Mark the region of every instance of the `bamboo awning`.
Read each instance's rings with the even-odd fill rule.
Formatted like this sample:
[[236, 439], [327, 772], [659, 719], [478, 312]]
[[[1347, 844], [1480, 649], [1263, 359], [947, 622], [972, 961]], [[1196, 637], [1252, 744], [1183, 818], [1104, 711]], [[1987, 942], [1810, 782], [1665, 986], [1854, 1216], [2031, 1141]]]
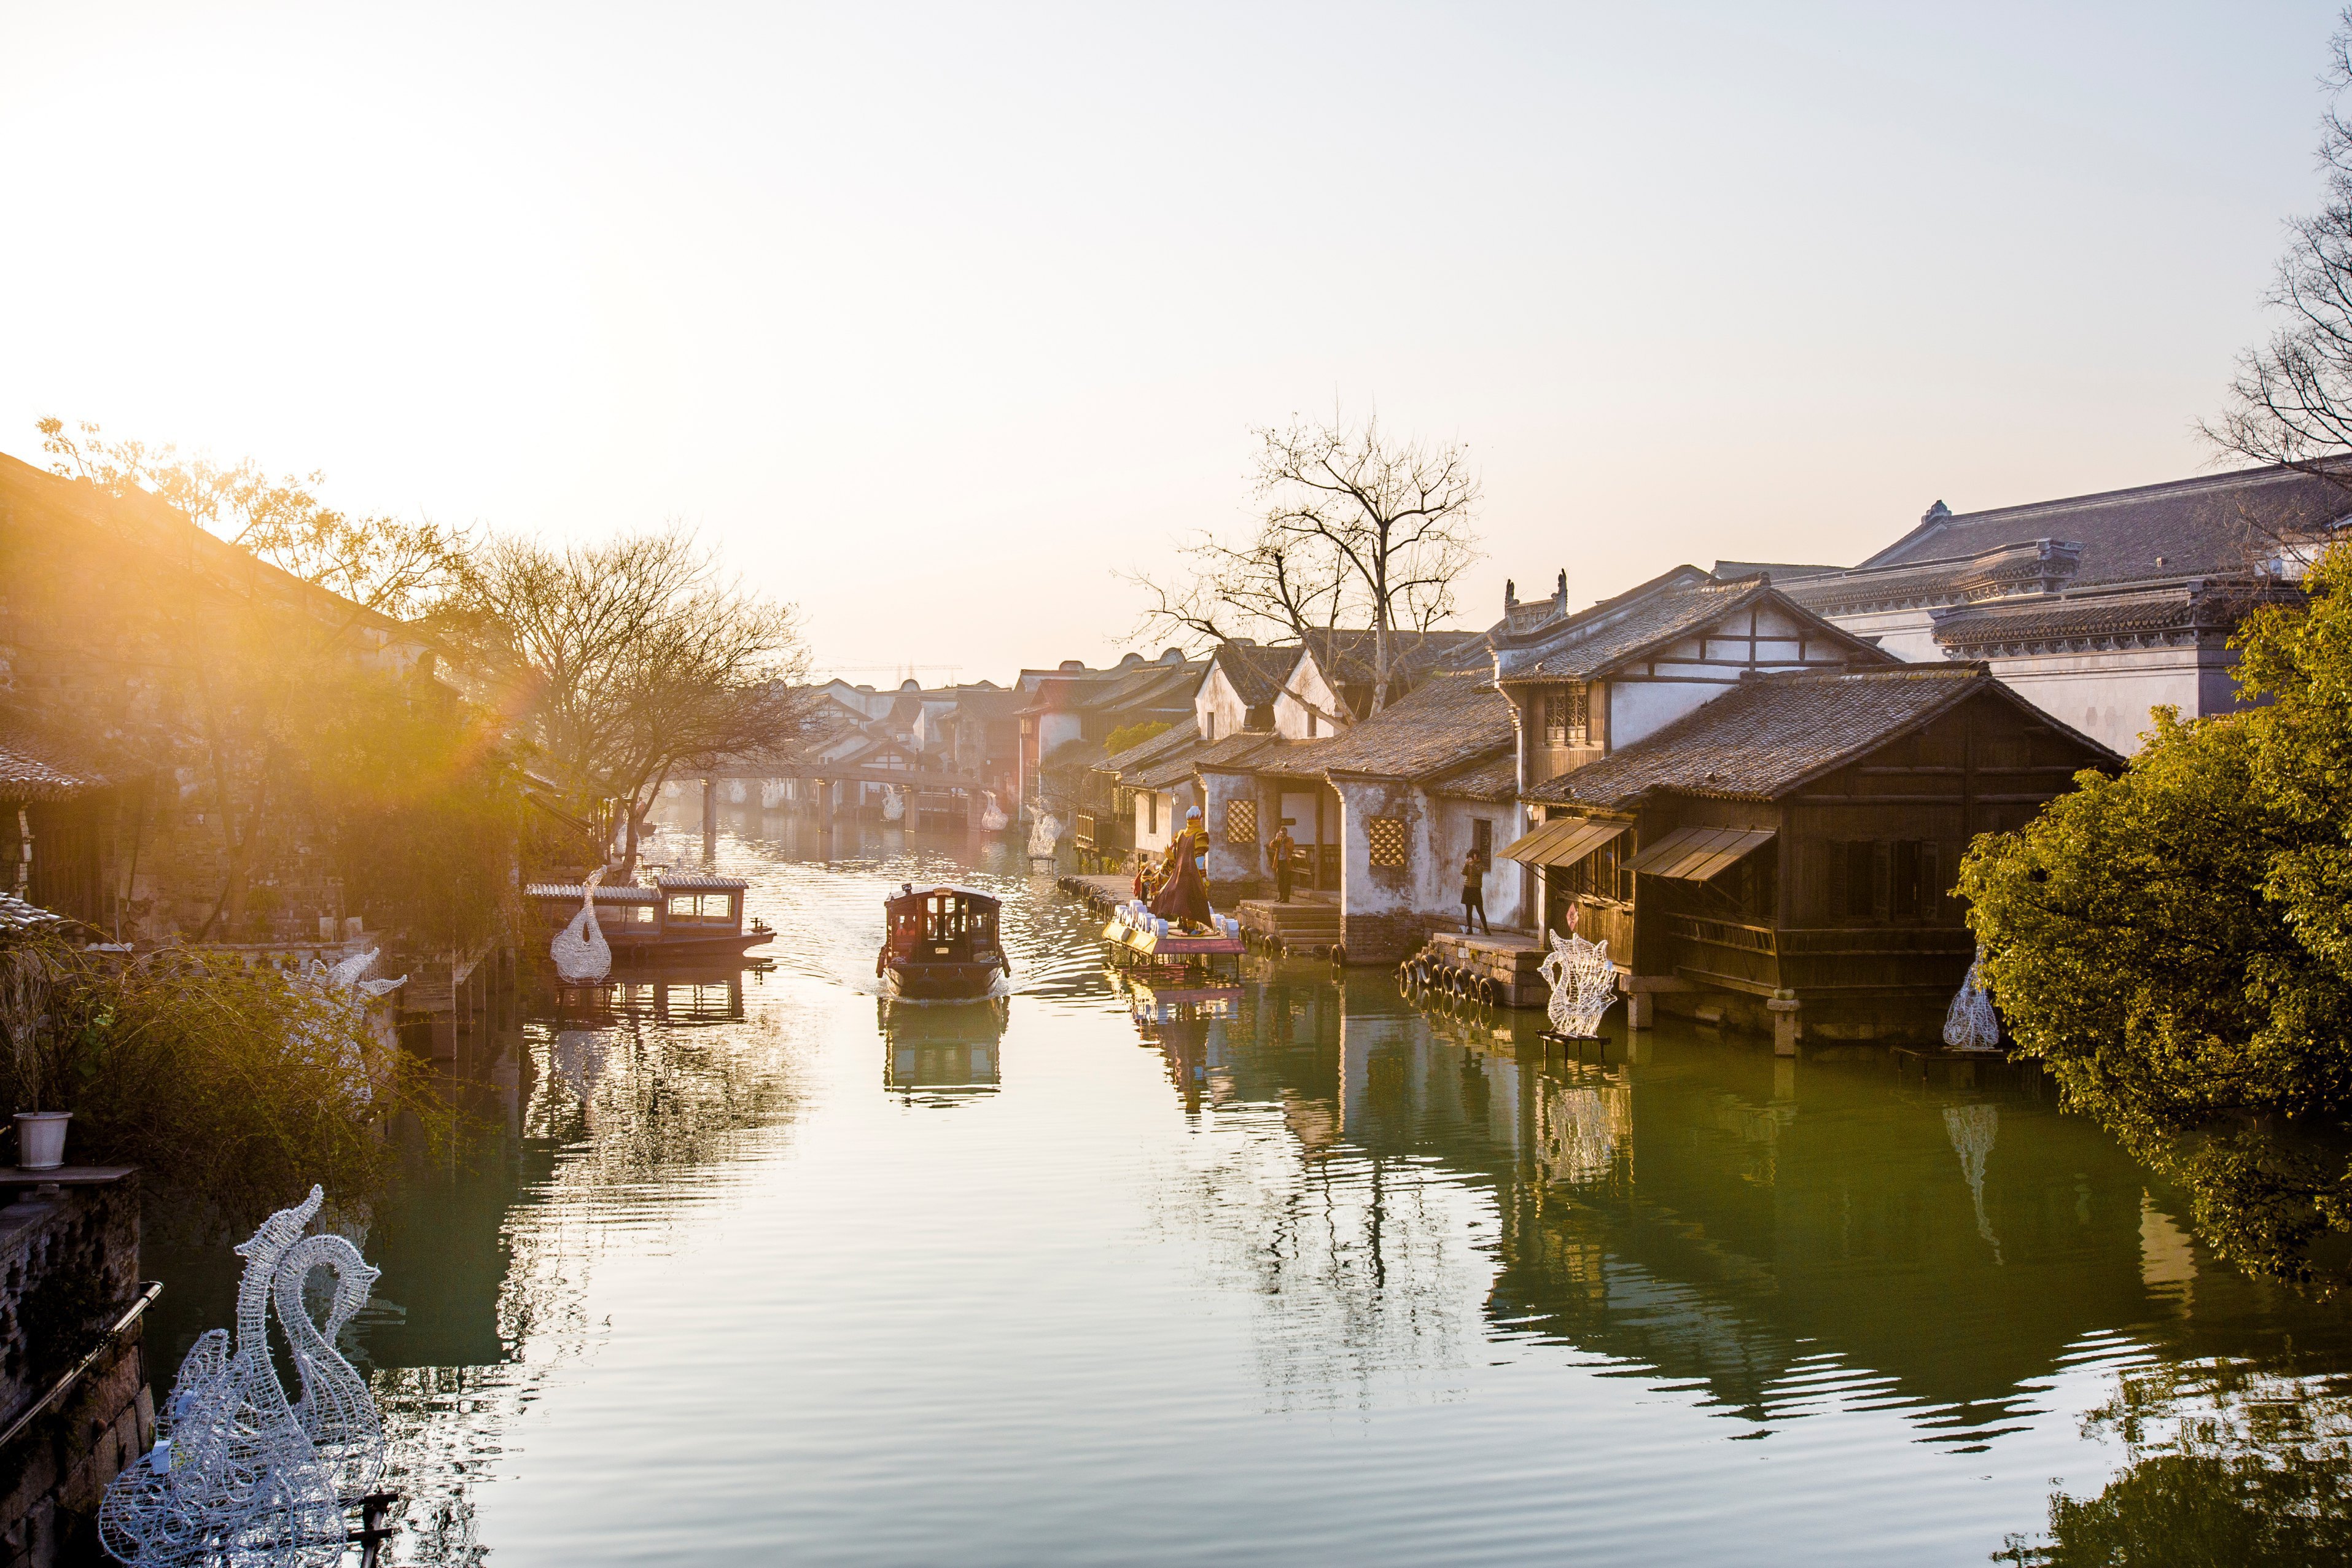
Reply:
[[1675, 831], [1641, 851], [1625, 867], [1636, 873], [1689, 881], [1706, 881], [1774, 838], [1776, 830], [1687, 827]]
[[1549, 866], [1572, 864], [1628, 831], [1633, 825], [1628, 821], [1571, 817], [1547, 821], [1497, 852], [1500, 856], [1525, 864]]

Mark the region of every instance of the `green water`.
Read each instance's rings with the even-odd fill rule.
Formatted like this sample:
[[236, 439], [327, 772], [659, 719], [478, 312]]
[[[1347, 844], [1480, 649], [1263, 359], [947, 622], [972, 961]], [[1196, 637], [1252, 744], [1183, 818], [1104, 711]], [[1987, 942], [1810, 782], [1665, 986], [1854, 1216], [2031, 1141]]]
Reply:
[[[408, 1509], [402, 1559], [494, 1563], [1964, 1563], [2043, 1541], [2053, 1493], [2108, 1500], [2089, 1522], [2151, 1536], [2157, 1561], [2186, 1561], [2200, 1530], [2233, 1562], [2289, 1561], [2335, 1517], [2352, 1340], [2343, 1312], [2244, 1281], [2200, 1250], [2161, 1192], [2102, 1134], [2021, 1091], [1925, 1089], [1864, 1051], [1776, 1061], [1767, 1043], [1667, 1022], [1580, 1064], [1538, 1054], [1529, 1027], [1418, 1012], [1384, 976], [1267, 967], [1170, 1022], [1138, 1022], [1169, 999], [1124, 988], [1103, 970], [1086, 914], [1003, 847], [872, 828], [828, 833], [757, 813], [733, 815], [715, 850], [780, 935], [772, 971], [627, 988], [595, 1013], [535, 1019], [467, 1051], [466, 1095], [485, 1130], [448, 1164], [416, 1170], [367, 1228], [379, 1298], [356, 1334], [386, 1410]], [[907, 1009], [872, 994], [883, 891], [929, 877], [999, 891], [1020, 990], [1000, 1006]], [[199, 1326], [226, 1320], [226, 1259], [152, 1259], [173, 1290], [153, 1339], [160, 1376]]]

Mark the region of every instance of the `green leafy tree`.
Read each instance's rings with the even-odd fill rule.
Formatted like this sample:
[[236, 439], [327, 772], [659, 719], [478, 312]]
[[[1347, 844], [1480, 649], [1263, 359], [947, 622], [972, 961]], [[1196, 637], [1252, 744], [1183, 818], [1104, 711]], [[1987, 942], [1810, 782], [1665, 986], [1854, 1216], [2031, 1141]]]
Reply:
[[2070, 1107], [2091, 1113], [2189, 1190], [2200, 1228], [2227, 1256], [2275, 1273], [2310, 1277], [2316, 1238], [2352, 1230], [2352, 1175], [2338, 1137], [2352, 1103], [2352, 547], [2336, 546], [2314, 570], [2308, 606], [2273, 606], [2250, 615], [2238, 634], [2243, 688], [2267, 706], [2190, 722], [2160, 709], [2146, 747], [2117, 778], [2089, 773], [2020, 832], [1980, 838], [1961, 867], [1960, 888], [1986, 956], [1986, 973], [2021, 1050], [2048, 1062]]
[[1115, 756], [1167, 732], [1172, 727], [1169, 721], [1152, 720], [1139, 722], [1113, 729], [1104, 739], [1104, 751], [1107, 756]]

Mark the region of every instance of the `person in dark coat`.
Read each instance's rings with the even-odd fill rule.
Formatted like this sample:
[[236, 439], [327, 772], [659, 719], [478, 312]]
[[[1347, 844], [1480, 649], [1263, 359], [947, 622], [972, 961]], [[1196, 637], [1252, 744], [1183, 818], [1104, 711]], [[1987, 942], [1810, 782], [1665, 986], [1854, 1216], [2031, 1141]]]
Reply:
[[1266, 853], [1275, 875], [1278, 903], [1286, 904], [1290, 902], [1296, 845], [1286, 821], [1278, 826], [1267, 847]]
[[1465, 910], [1465, 936], [1474, 934], [1472, 922], [1473, 915], [1487, 935], [1492, 933], [1483, 905], [1483, 882], [1486, 867], [1475, 850], [1466, 854], [1463, 864], [1461, 898]]

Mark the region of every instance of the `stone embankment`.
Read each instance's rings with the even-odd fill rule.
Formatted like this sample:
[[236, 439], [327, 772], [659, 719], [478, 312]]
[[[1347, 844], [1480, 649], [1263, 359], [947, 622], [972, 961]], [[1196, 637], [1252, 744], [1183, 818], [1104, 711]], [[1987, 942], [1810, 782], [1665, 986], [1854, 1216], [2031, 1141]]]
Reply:
[[152, 1446], [154, 1412], [140, 1332], [142, 1314], [158, 1289], [140, 1281], [138, 1195], [134, 1172], [68, 1168], [56, 1173], [59, 1185], [35, 1186], [20, 1173], [0, 1173], [15, 1185], [0, 1186], [0, 1196], [16, 1197], [0, 1210], [0, 1568], [35, 1568], [108, 1561], [97, 1542], [95, 1517], [106, 1483]]

